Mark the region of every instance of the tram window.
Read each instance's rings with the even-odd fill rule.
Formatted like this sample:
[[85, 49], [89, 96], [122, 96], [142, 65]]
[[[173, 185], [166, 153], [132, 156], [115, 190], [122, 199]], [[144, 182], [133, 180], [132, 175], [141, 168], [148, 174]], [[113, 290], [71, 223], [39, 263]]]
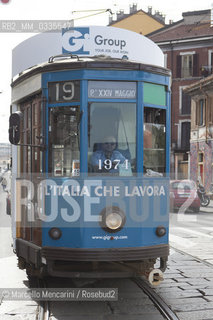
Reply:
[[41, 148], [32, 147], [29, 145], [38, 145], [42, 144], [42, 140], [38, 138], [42, 136], [42, 107], [41, 96], [35, 96], [30, 100], [22, 103], [20, 107], [20, 111], [22, 112], [23, 116], [23, 121], [21, 127], [21, 134], [20, 143], [29, 146], [20, 146], [20, 173], [42, 173], [43, 167], [43, 152]]
[[50, 109], [49, 116], [49, 171], [55, 176], [79, 176], [80, 158], [80, 134], [79, 127], [80, 111], [80, 107], [76, 106], [72, 107], [54, 107]]
[[159, 173], [165, 173], [165, 168], [166, 146], [166, 114], [165, 110], [161, 109], [145, 107], [144, 110], [144, 164], [143, 162], [144, 168], [144, 173], [148, 169], [152, 170]]
[[97, 102], [89, 104], [88, 121], [88, 172], [96, 174], [128, 176], [133, 175], [136, 171], [136, 104], [132, 103], [108, 103]]

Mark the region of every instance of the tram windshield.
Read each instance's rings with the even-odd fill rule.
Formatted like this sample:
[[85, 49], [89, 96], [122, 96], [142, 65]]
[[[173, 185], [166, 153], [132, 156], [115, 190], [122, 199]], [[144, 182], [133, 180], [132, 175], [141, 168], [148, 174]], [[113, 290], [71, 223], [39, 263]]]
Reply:
[[149, 107], [145, 107], [144, 110], [144, 172], [146, 173], [148, 169], [160, 173], [165, 173], [165, 169], [166, 165], [165, 163], [166, 155], [166, 126], [165, 128], [166, 120], [166, 111], [162, 109], [153, 108]]
[[54, 107], [50, 109], [49, 124], [49, 172], [53, 173], [54, 176], [79, 176], [80, 154], [80, 134], [79, 129], [80, 111], [80, 107]]
[[[131, 176], [135, 174], [137, 166], [136, 159], [136, 103], [99, 102], [89, 103], [88, 110], [88, 171], [90, 175], [108, 175]], [[50, 107], [49, 116], [49, 171], [55, 176], [79, 176], [80, 172], [80, 132], [79, 128], [80, 120], [80, 106], [73, 106], [71, 107]], [[160, 173], [165, 173], [166, 161], [166, 110], [158, 108], [144, 107], [144, 125], [143, 158], [144, 172], [146, 173], [148, 169]]]
[[132, 103], [112, 103], [94, 102], [89, 105], [88, 120], [88, 172], [96, 174], [99, 173], [105, 175], [109, 175], [132, 176], [136, 170], [136, 104]]

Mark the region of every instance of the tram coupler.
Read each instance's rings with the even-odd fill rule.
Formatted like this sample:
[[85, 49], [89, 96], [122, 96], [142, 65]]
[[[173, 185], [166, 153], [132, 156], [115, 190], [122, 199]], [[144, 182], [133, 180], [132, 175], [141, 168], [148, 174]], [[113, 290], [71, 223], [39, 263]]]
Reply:
[[167, 265], [168, 257], [160, 257], [160, 266], [159, 268], [162, 272], [166, 272], [165, 271], [167, 267]]
[[149, 283], [154, 286], [156, 286], [160, 284], [164, 279], [163, 276], [163, 272], [159, 269], [152, 269], [148, 274], [147, 276], [148, 278]]

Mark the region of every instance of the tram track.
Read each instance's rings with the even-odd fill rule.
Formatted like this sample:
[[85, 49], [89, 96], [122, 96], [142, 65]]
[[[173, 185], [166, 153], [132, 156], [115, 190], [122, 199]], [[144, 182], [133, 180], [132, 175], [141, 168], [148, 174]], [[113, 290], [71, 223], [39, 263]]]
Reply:
[[35, 320], [49, 320], [49, 303], [46, 301], [44, 302], [38, 306], [38, 312], [37, 319]]
[[154, 290], [154, 289], [149, 286], [146, 282], [145, 280], [137, 278], [133, 279], [132, 279], [135, 284], [137, 284], [137, 286], [143, 290], [143, 291], [150, 299], [154, 304], [159, 311], [166, 320], [179, 320], [179, 318], [177, 316], [164, 301]]
[[[155, 292], [154, 288], [150, 287], [150, 286], [147, 281], [142, 278], [132, 278], [128, 280], [130, 280], [137, 285], [152, 302], [153, 304], [165, 320], [180, 320], [177, 316], [161, 297]], [[41, 301], [38, 305], [38, 311], [37, 315], [36, 320], [47, 320], [52, 319], [51, 315], [52, 313], [50, 309], [50, 305], [49, 301]], [[37, 284], [39, 288], [44, 288], [44, 289], [49, 287], [47, 282], [43, 280], [39, 280], [38, 284]], [[112, 309], [112, 314], [114, 313], [114, 309], [112, 306], [111, 311]]]
[[[49, 320], [50, 310], [50, 308], [49, 301], [40, 301], [40, 303], [38, 305], [38, 311], [37, 315], [36, 320]], [[45, 281], [41, 279], [37, 279], [36, 284], [37, 288], [47, 288], [47, 285]]]

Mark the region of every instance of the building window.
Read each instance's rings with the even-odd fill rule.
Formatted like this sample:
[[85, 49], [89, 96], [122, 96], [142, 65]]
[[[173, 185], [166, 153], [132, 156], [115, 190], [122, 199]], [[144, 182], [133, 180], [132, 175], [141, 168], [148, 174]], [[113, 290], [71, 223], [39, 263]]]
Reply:
[[181, 100], [181, 104], [180, 113], [183, 115], [190, 115], [191, 113], [191, 99], [190, 95], [187, 94], [183, 92], [183, 88], [181, 88], [181, 92], [180, 93], [181, 97], [180, 102]]
[[196, 125], [200, 126], [204, 125], [204, 113], [205, 103], [205, 99], [200, 99], [197, 105], [196, 114]]
[[209, 74], [212, 74], [213, 72], [213, 50], [208, 50], [208, 68]]
[[177, 70], [176, 74], [177, 78], [185, 78], [194, 77], [199, 75], [199, 71], [198, 54], [197, 54], [194, 52], [191, 52], [187, 53], [179, 53], [181, 54], [177, 56]]
[[204, 181], [204, 170], [203, 172], [204, 164], [204, 154], [201, 152], [199, 152], [198, 157], [198, 179], [203, 185]]
[[213, 122], [213, 98], [209, 98], [211, 99], [208, 99], [208, 122], [212, 124]]
[[212, 164], [211, 177], [211, 181], [210, 192], [212, 192], [213, 194], [213, 150], [212, 152]]
[[190, 150], [190, 129], [191, 123], [188, 121], [186, 121], [181, 123], [181, 149], [188, 151]]
[[185, 78], [190, 77], [193, 75], [193, 55], [184, 55], [183, 57], [182, 55], [181, 66], [181, 77]]
[[166, 54], [164, 54], [164, 67], [167, 68], [167, 63], [168, 55]]

